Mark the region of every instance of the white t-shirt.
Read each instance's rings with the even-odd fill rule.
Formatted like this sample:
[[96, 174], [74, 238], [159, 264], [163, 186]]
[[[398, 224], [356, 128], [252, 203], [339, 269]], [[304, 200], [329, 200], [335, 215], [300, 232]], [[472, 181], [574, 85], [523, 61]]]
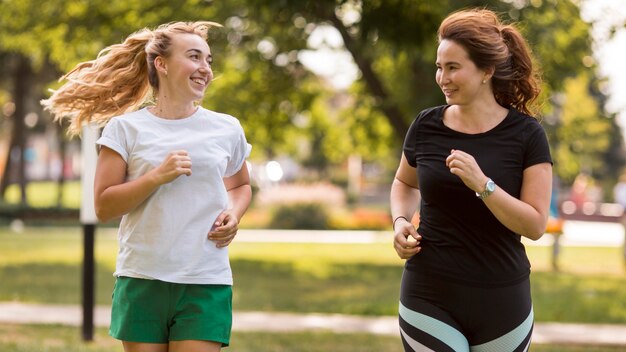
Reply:
[[192, 164], [192, 176], [182, 175], [170, 183], [162, 185], [145, 201], [122, 218], [119, 229], [119, 251], [114, 275], [151, 279], [184, 284], [219, 284], [232, 285], [232, 274], [229, 263], [227, 247], [219, 248], [206, 237], [217, 216], [228, 207], [228, 197], [222, 178], [234, 175], [243, 167], [252, 147], [246, 141], [242, 127], [236, 118], [199, 107], [195, 113], [187, 118], [175, 120], [162, 119], [150, 113], [147, 108], [110, 119], [96, 144], [113, 149], [127, 162], [127, 180], [135, 179], [161, 164], [169, 152], [183, 149], [188, 151]]

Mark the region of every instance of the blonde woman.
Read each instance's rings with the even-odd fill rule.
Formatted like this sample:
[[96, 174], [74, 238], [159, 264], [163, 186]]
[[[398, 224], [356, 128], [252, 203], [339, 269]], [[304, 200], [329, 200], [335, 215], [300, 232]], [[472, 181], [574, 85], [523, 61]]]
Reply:
[[[530, 265], [520, 236], [535, 240], [543, 236], [548, 218], [552, 179], [552, 162], [545, 132], [537, 120], [530, 116], [532, 104], [538, 94], [538, 83], [530, 53], [524, 39], [516, 28], [502, 23], [491, 10], [478, 9], [456, 12], [447, 17], [439, 26], [436, 79], [448, 104], [423, 110], [412, 124], [405, 139], [402, 158], [392, 185], [390, 198], [394, 232], [394, 246], [400, 258], [407, 259], [402, 280], [399, 309], [401, 336], [406, 351], [488, 351], [507, 352], [528, 350], [533, 329], [533, 313], [529, 282]], [[420, 222], [417, 231], [409, 221], [420, 201], [421, 195]]]
[[67, 82], [42, 103], [57, 118], [72, 117], [70, 132], [77, 134], [83, 124], [94, 121], [105, 127], [97, 143], [100, 147], [94, 187], [96, 214], [102, 222], [122, 216], [119, 228], [119, 251], [116, 264], [110, 335], [122, 341], [125, 351], [218, 351], [229, 344], [232, 318], [232, 278], [227, 248], [237, 234], [238, 224], [251, 200], [250, 181], [245, 161], [251, 148], [237, 119], [228, 115], [207, 110], [198, 105], [213, 77], [211, 51], [207, 41], [208, 28], [220, 25], [212, 22], [176, 22], [138, 31], [119, 44], [113, 45], [102, 51], [95, 60], [79, 64], [63, 77]]

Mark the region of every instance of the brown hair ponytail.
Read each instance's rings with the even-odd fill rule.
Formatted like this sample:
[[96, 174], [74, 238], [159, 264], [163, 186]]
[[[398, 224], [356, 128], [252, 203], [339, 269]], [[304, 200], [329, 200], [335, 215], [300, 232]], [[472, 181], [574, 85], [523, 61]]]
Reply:
[[535, 101], [539, 94], [540, 88], [540, 79], [533, 65], [532, 54], [520, 32], [514, 26], [502, 24], [495, 12], [484, 9], [473, 9], [456, 12], [450, 15], [442, 22], [438, 31], [438, 38], [440, 42], [445, 39], [451, 40], [464, 47], [472, 61], [481, 69], [494, 69], [492, 84], [495, 98], [498, 103], [507, 108], [511, 107], [530, 115], [535, 113]]

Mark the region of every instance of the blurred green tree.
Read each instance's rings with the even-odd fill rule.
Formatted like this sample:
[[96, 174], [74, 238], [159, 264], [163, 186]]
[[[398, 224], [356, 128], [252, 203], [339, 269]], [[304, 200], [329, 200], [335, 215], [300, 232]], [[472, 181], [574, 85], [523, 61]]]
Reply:
[[[46, 88], [55, 87], [54, 79], [80, 61], [91, 59], [105, 46], [119, 42], [134, 30], [176, 20], [208, 19], [223, 23], [225, 28], [213, 31], [210, 43], [214, 52], [216, 78], [206, 95], [204, 106], [239, 117], [256, 149], [253, 158], [265, 158], [287, 153], [319, 169], [342, 162], [350, 154], [360, 154], [364, 160], [381, 160], [390, 170], [394, 167], [406, 129], [420, 109], [445, 102], [434, 80], [437, 26], [450, 11], [472, 6], [489, 7], [503, 14], [505, 20], [516, 20], [529, 40], [544, 73], [545, 124], [560, 161], [576, 158], [575, 150], [555, 146], [563, 137], [556, 131], [580, 120], [565, 119], [549, 98], [565, 91], [565, 82], [589, 71], [587, 82], [594, 92], [599, 91], [592, 71], [590, 25], [581, 19], [579, 9], [574, 1], [538, 0], [491, 0], [487, 1], [449, 0], [434, 2], [403, 0], [372, 1], [342, 0], [301, 1], [297, 0], [231, 0], [227, 2], [204, 0], [182, 0], [174, 4], [165, 0], [55, 1], [5, 0], [0, 3], [0, 66], [7, 74], [0, 75], [0, 87], [15, 104], [11, 125], [10, 146], [23, 150], [29, 129], [24, 128], [24, 115], [34, 111], [41, 116], [39, 126], [48, 123], [37, 102], [47, 95]], [[323, 27], [335, 29], [359, 71], [359, 76], [349, 89], [337, 91], [311, 72], [303, 63], [300, 54], [312, 48], [309, 40], [315, 31]], [[619, 135], [592, 134], [586, 135], [568, 135], [569, 138], [603, 138], [609, 140], [590, 151], [590, 159], [616, 161]], [[597, 116], [590, 115], [583, 123], [613, 118], [604, 114], [601, 105], [596, 105]], [[571, 171], [567, 163], [556, 162], [555, 167], [558, 174], [567, 178]], [[8, 181], [6, 167], [0, 188], [1, 193]], [[590, 100], [602, 103], [602, 95], [592, 94]], [[22, 183], [24, 165], [20, 163], [18, 172]], [[12, 165], [9, 152], [5, 165]]]
[[[471, 1], [455, 0], [436, 2], [419, 2], [407, 0], [379, 1], [328, 1], [307, 2], [292, 0], [272, 1], [268, 0], [263, 3], [277, 13], [286, 11], [302, 18], [309, 24], [333, 26], [342, 37], [345, 47], [359, 68], [360, 76], [348, 92], [354, 99], [340, 115], [338, 124], [345, 127], [344, 137], [366, 160], [370, 156], [365, 149], [379, 151], [370, 155], [377, 156], [400, 147], [409, 124], [419, 110], [425, 107], [445, 103], [434, 80], [437, 42], [435, 35], [438, 24], [451, 11], [473, 6], [487, 6], [501, 13], [505, 21], [515, 21], [527, 38], [534, 52], [543, 77], [542, 98], [540, 116], [548, 132], [555, 155], [555, 172], [566, 184], [573, 180], [570, 174], [579, 172], [584, 165], [570, 161], [579, 159], [580, 155], [572, 145], [573, 141], [592, 138], [596, 147], [588, 149], [585, 154], [589, 160], [601, 161], [586, 166], [595, 177], [613, 179], [624, 163], [620, 151], [622, 143], [621, 133], [593, 133], [596, 125], [617, 127], [614, 117], [606, 113], [602, 107], [604, 99], [598, 88], [599, 81], [594, 75], [596, 64], [592, 55], [591, 24], [582, 20], [578, 3], [572, 1], [538, 0]], [[575, 93], [566, 91], [564, 82], [579, 76], [585, 76], [589, 93], [586, 100], [594, 114], [584, 119], [573, 119], [559, 115], [562, 111], [557, 101], [550, 98]], [[559, 127], [570, 131], [572, 140], [562, 140], [563, 134], [556, 133]], [[331, 141], [330, 136], [324, 134], [324, 139]], [[567, 97], [570, 102], [578, 97]]]

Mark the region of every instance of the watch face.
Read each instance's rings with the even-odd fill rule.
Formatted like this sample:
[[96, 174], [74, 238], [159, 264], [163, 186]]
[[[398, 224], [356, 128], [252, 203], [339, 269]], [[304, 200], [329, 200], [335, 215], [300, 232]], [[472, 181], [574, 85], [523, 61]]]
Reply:
[[489, 180], [486, 185], [486, 190], [491, 193], [492, 192], [494, 192], [496, 187], [495, 183], [491, 180]]

